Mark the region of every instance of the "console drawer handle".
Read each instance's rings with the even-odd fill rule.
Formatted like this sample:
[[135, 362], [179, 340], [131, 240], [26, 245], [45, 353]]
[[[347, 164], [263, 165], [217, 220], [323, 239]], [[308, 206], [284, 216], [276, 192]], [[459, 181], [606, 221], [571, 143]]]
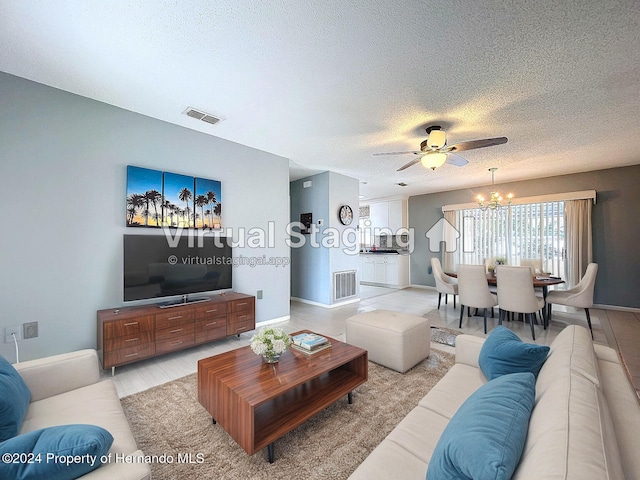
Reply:
[[179, 345], [183, 343], [183, 341], [176, 341], [178, 342], [173, 342], [169, 344], [171, 345]]
[[216, 308], [214, 309], [208, 310], [204, 313], [214, 313], [218, 311], [218, 308]]
[[170, 331], [170, 333], [177, 333], [183, 331], [181, 330], [185, 330], [182, 328], [180, 329], [178, 329]]
[[182, 318], [182, 315], [179, 316], [169, 317], [168, 320], [173, 320]]
[[246, 316], [248, 315], [242, 315], [238, 317], [241, 321], [242, 320], [248, 317]]
[[247, 328], [246, 326], [242, 326], [242, 327], [237, 328], [237, 331], [243, 330]]
[[132, 353], [132, 354], [125, 355], [125, 358], [131, 357], [139, 355], [139, 354], [137, 351], [136, 353]]
[[139, 340], [139, 337], [134, 338], [125, 340], [127, 342], [131, 342]]
[[131, 322], [129, 323], [125, 323], [124, 326], [130, 326], [137, 325], [140, 323], [138, 322]]
[[247, 305], [247, 302], [242, 302], [244, 303], [238, 303], [235, 305], [239, 306], [242, 306]]
[[208, 323], [204, 326], [208, 326], [215, 325], [218, 323], [216, 322], [211, 322], [213, 323]]

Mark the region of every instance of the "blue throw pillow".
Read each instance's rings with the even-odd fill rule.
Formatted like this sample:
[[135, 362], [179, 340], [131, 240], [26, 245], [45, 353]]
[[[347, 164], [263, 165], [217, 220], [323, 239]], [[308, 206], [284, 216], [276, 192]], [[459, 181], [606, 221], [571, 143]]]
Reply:
[[107, 453], [113, 442], [113, 436], [103, 428], [92, 425], [75, 424], [73, 425], [56, 426], [25, 433], [0, 443], [0, 478], [4, 479], [29, 480], [33, 479], [62, 480], [74, 479], [86, 474], [102, 465], [100, 458]]
[[466, 400], [452, 418], [443, 432], [428, 464], [427, 480], [443, 480], [447, 479], [468, 480], [510, 480], [523, 452], [529, 421], [535, 398], [535, 379], [533, 373], [515, 373], [502, 376], [483, 385]]
[[7, 360], [0, 356], [0, 442], [8, 439], [17, 435], [20, 428], [30, 401], [31, 395], [29, 390], [22, 378], [13, 366]]
[[550, 347], [523, 342], [515, 333], [503, 326], [498, 326], [489, 335], [482, 346], [479, 357], [479, 366], [486, 377], [490, 380], [506, 374], [524, 372], [531, 372], [537, 377], [548, 355]]

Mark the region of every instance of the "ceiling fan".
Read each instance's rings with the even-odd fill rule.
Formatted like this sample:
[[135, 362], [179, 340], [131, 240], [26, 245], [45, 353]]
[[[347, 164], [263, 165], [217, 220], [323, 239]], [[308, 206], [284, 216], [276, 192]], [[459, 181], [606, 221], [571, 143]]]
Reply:
[[373, 156], [388, 155], [415, 154], [417, 157], [401, 167], [396, 171], [401, 171], [420, 162], [427, 168], [434, 170], [445, 163], [457, 166], [464, 166], [469, 162], [457, 154], [457, 152], [503, 144], [509, 140], [505, 137], [501, 137], [468, 141], [452, 145], [447, 145], [446, 140], [446, 133], [440, 126], [434, 125], [425, 129], [429, 137], [420, 144], [420, 151], [413, 151], [377, 153]]

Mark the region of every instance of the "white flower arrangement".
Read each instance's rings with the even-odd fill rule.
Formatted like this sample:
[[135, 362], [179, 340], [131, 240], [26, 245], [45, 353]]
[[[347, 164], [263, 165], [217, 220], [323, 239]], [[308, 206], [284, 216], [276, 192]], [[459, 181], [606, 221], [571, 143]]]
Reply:
[[261, 329], [252, 337], [250, 346], [253, 352], [259, 355], [270, 357], [281, 354], [287, 350], [291, 343], [291, 338], [285, 331], [279, 328], [265, 327]]

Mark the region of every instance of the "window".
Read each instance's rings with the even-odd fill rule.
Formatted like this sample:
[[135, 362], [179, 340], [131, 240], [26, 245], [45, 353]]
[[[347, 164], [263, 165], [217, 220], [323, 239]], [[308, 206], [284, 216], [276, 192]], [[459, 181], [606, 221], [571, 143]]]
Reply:
[[547, 202], [513, 205], [509, 208], [501, 210], [489, 210], [483, 211], [477, 208], [468, 208], [457, 211], [456, 223], [460, 226], [461, 241], [455, 255], [454, 263], [483, 264], [487, 260], [492, 263], [497, 258], [504, 258], [507, 264], [520, 265], [521, 260], [529, 260], [540, 261], [542, 271], [560, 275], [564, 272], [564, 260], [566, 255], [564, 217], [564, 201], [552, 201]]

